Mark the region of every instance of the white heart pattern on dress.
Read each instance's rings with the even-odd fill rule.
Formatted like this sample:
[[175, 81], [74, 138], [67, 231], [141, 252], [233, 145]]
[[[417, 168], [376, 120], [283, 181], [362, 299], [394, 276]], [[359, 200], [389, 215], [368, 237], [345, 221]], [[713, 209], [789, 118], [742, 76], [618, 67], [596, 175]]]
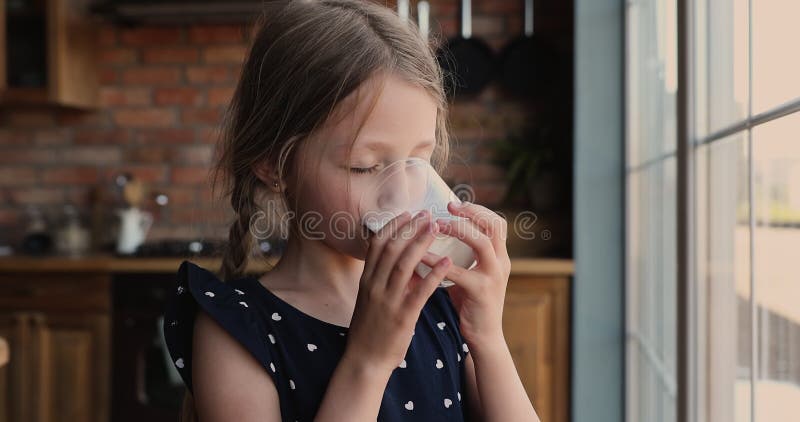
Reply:
[[440, 369], [444, 367], [443, 362], [439, 359], [436, 360], [436, 365], [435, 365], [437, 369]]
[[206, 296], [211, 297], [213, 298], [215, 295], [214, 293], [210, 291], [206, 291], [205, 294]]
[[463, 343], [462, 348], [465, 353], [468, 353], [469, 351], [468, 347], [466, 343]]
[[317, 346], [309, 343], [307, 346], [308, 350], [312, 352], [316, 350], [317, 348]]
[[399, 368], [405, 368], [407, 367], [407, 363], [405, 359], [403, 359], [399, 365]]
[[414, 406], [413, 401], [409, 401], [405, 404], [405, 408], [410, 411], [413, 410]]
[[184, 291], [185, 290], [183, 286], [178, 286], [177, 289], [177, 294], [181, 295]]
[[444, 330], [445, 326], [446, 326], [445, 322], [441, 322], [437, 323], [437, 325], [440, 330]]
[[245, 293], [242, 291], [238, 289], [233, 289], [240, 295], [244, 295]]
[[271, 317], [274, 321], [279, 321], [281, 320], [281, 316], [276, 312], [274, 312]]
[[245, 307], [248, 307], [247, 303], [243, 301], [240, 301], [239, 304]]
[[460, 402], [461, 400], [461, 396], [460, 392], [457, 392], [457, 397]]
[[276, 343], [275, 340], [274, 336], [272, 334], [268, 334], [268, 337], [271, 343], [274, 344]]
[[270, 362], [270, 368], [274, 374], [276, 372], [276, 368], [273, 362]]
[[181, 369], [184, 368], [184, 362], [182, 358], [180, 358], [175, 361], [176, 368], [177, 367]]
[[294, 390], [296, 387], [294, 381], [290, 379], [289, 382], [289, 384], [290, 388]]
[[444, 401], [444, 405], [447, 409], [448, 408], [452, 405], [452, 403], [451, 399], [447, 398], [445, 398]]

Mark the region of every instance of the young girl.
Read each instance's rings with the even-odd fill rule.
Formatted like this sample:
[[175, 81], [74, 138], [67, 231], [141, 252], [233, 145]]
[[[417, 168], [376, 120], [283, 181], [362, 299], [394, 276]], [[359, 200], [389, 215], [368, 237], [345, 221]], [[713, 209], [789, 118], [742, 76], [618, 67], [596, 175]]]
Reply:
[[[258, 27], [227, 115], [217, 172], [223, 178], [236, 216], [219, 276], [185, 260], [179, 269], [176, 289], [166, 308], [164, 330], [172, 360], [188, 389], [181, 415], [182, 421], [282, 421], [538, 421], [517, 373], [503, 336], [501, 320], [510, 263], [505, 246], [507, 223], [495, 213], [476, 204], [448, 205], [448, 211], [463, 218], [461, 224], [432, 221], [429, 213], [401, 214], [375, 234], [364, 237], [342, 236], [341, 215], [355, 215], [359, 197], [379, 169], [394, 161], [416, 156], [431, 162], [439, 171], [447, 161], [448, 139], [443, 75], [428, 43], [419, 34], [417, 28], [384, 6], [352, 0], [299, 0], [270, 3]], [[275, 268], [260, 277], [246, 276], [244, 270], [259, 231], [253, 227], [265, 221], [274, 228], [284, 222], [289, 233], [286, 249]], [[426, 251], [435, 236], [456, 236], [473, 248], [479, 264], [468, 271]], [[424, 279], [413, 273], [420, 261], [434, 268]], [[450, 288], [437, 288], [444, 277], [456, 283]], [[282, 204], [281, 212], [265, 212], [274, 203]]]

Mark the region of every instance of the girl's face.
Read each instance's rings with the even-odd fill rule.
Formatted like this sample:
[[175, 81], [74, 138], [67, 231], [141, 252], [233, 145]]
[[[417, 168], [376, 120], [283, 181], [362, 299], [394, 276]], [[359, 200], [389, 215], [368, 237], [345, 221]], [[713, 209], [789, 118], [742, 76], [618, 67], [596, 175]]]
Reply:
[[[425, 90], [394, 75], [389, 74], [375, 77], [365, 83], [363, 87], [342, 101], [341, 106], [354, 111], [343, 117], [336, 117], [301, 146], [299, 165], [305, 177], [298, 192], [298, 208], [296, 212], [302, 236], [318, 239], [342, 253], [361, 259], [366, 257], [366, 245], [361, 236], [362, 229], [358, 213], [358, 205], [361, 195], [375, 178], [378, 172], [392, 162], [411, 157], [417, 157], [430, 161], [435, 145], [437, 110], [435, 101]], [[350, 154], [350, 166], [348, 170], [348, 148], [355, 136]], [[346, 192], [349, 179], [350, 193]], [[384, 81], [383, 90], [378, 86]], [[362, 121], [364, 127], [357, 128]]]

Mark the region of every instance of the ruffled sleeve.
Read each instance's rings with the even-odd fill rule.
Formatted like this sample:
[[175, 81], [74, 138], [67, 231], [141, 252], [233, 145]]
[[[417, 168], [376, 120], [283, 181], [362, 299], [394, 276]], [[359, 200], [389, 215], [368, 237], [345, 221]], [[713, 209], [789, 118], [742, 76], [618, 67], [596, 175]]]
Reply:
[[198, 305], [212, 317], [216, 322], [249, 351], [266, 370], [277, 384], [275, 371], [269, 369], [272, 364], [269, 351], [262, 340], [266, 335], [256, 312], [250, 309], [249, 299], [244, 292], [219, 279], [211, 272], [188, 261], [183, 261], [179, 268], [173, 293], [168, 300], [164, 314], [164, 331], [165, 341], [173, 363], [189, 391], [193, 393], [192, 382], [192, 341], [194, 322]]

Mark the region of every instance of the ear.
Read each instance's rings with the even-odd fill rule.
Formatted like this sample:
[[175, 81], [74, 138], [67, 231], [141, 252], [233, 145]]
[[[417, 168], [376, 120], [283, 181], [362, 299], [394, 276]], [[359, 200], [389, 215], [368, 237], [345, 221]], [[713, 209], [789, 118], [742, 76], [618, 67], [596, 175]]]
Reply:
[[252, 170], [257, 177], [267, 188], [276, 193], [278, 193], [284, 190], [285, 186], [272, 166], [265, 160], [261, 163], [255, 164], [252, 166]]

